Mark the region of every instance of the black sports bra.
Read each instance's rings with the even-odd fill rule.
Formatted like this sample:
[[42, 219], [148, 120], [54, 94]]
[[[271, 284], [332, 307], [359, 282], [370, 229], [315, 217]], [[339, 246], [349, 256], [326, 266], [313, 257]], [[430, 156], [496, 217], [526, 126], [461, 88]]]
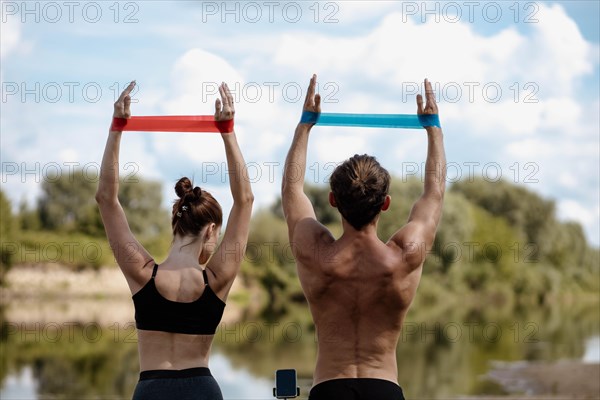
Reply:
[[208, 284], [208, 277], [205, 269], [203, 272], [205, 287], [203, 294], [193, 302], [178, 302], [169, 300], [163, 297], [158, 291], [155, 284], [155, 276], [159, 265], [155, 263], [151, 280], [141, 289], [132, 296], [134, 304], [136, 325], [137, 329], [187, 334], [203, 334], [210, 335], [215, 334], [217, 327], [221, 320], [226, 305], [214, 292]]

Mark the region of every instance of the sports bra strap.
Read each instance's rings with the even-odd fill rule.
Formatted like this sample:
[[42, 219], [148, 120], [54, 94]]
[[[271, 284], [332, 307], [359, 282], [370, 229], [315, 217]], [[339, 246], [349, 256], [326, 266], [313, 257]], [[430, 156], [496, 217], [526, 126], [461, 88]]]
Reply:
[[152, 274], [152, 279], [154, 279], [157, 272], [158, 266], [159, 265], [155, 263]]
[[206, 270], [207, 269], [203, 269], [202, 271], [205, 283], [205, 286], [209, 285], [208, 284], [208, 276]]

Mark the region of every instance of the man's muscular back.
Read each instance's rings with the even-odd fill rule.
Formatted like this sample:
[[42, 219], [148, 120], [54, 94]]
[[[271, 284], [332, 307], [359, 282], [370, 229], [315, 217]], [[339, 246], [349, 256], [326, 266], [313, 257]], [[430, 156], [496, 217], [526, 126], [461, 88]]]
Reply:
[[376, 227], [346, 233], [337, 240], [320, 224], [308, 220], [298, 224], [295, 235], [303, 243], [295, 243], [299, 276], [304, 291], [306, 295], [317, 330], [319, 348], [318, 359], [314, 377], [314, 385], [325, 380], [340, 378], [375, 378], [386, 379], [397, 383], [396, 347], [405, 314], [414, 297], [421, 275], [420, 265], [416, 268], [407, 262], [406, 252], [392, 240], [386, 244], [377, 238]]
[[[432, 245], [441, 216], [445, 185], [446, 164], [443, 143], [443, 135], [439, 124], [425, 126], [428, 142], [423, 194], [413, 205], [407, 223], [385, 244], [377, 238], [377, 224], [380, 213], [390, 208], [391, 198], [389, 192], [391, 177], [373, 156], [355, 155], [337, 166], [331, 175], [329, 201], [341, 214], [344, 234], [337, 240], [317, 220], [313, 206], [304, 192], [304, 182], [309, 134], [314, 123], [301, 121], [298, 125], [286, 160], [282, 185], [282, 204], [293, 252], [297, 262], [299, 277], [317, 329], [319, 351], [313, 386], [309, 398], [313, 400], [342, 398], [377, 399], [405, 399], [397, 380], [396, 347], [404, 318], [418, 286], [425, 256]], [[437, 108], [431, 84], [425, 79], [426, 101], [425, 108], [422, 96], [417, 95], [417, 114], [433, 115], [432, 122], [437, 121]], [[303, 108], [303, 112], [320, 113], [320, 97], [316, 92], [316, 75], [312, 76]]]

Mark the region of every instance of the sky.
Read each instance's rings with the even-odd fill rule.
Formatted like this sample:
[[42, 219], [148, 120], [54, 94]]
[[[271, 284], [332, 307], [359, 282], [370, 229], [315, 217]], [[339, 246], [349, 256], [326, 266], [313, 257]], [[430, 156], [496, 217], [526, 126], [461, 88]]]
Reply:
[[[528, 1], [320, 1], [121, 1], [1, 1], [0, 125], [1, 188], [16, 206], [24, 200], [34, 205], [44, 179], [82, 167], [88, 178], [96, 180], [116, 97], [131, 79], [138, 80], [132, 106], [133, 115], [212, 115], [218, 84], [224, 80], [234, 90], [237, 137], [246, 160], [256, 199], [255, 211], [272, 203], [279, 194], [283, 166], [311, 74], [317, 73], [323, 112], [414, 114], [416, 94], [423, 91], [422, 80], [428, 77], [436, 90], [448, 161], [448, 183], [477, 178], [511, 181], [555, 201], [559, 220], [581, 222], [590, 243], [600, 245], [600, 92], [599, 1], [532, 2]], [[162, 181], [165, 208], [175, 197], [173, 185], [183, 175], [216, 196], [226, 211], [231, 207], [224, 150], [219, 134], [125, 132], [121, 144], [121, 174], [131, 181], [139, 177]], [[393, 174], [400, 177], [421, 176], [428, 144], [424, 130], [363, 129], [316, 126], [309, 141], [306, 182], [323, 185], [336, 165], [356, 153], [374, 155]]]

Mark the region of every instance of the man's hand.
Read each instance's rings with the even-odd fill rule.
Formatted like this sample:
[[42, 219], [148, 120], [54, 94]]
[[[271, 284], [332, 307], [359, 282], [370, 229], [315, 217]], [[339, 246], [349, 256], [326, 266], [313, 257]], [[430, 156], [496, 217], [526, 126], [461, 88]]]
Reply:
[[425, 90], [426, 100], [425, 108], [423, 108], [423, 98], [421, 94], [417, 95], [417, 115], [428, 114], [438, 114], [438, 108], [435, 99], [435, 95], [430, 82], [426, 78], [424, 82], [425, 86]]
[[320, 104], [321, 100], [320, 94], [315, 94], [316, 87], [317, 75], [313, 74], [308, 87], [307, 94], [303, 107], [303, 111], [309, 111], [319, 113], [321, 112]]
[[132, 81], [125, 89], [117, 100], [114, 104], [114, 108], [113, 117], [116, 118], [125, 118], [127, 119], [131, 117], [130, 104], [131, 106], [131, 99], [130, 94], [137, 82]]
[[[321, 103], [321, 98], [319, 94], [315, 94], [316, 88], [316, 83], [317, 77], [314, 73], [310, 81], [306, 96], [305, 101], [303, 105], [303, 112], [308, 112], [321, 113], [320, 101]], [[313, 122], [309, 122], [303, 123], [301, 121], [300, 125], [307, 125], [311, 128], [314, 124]]]

